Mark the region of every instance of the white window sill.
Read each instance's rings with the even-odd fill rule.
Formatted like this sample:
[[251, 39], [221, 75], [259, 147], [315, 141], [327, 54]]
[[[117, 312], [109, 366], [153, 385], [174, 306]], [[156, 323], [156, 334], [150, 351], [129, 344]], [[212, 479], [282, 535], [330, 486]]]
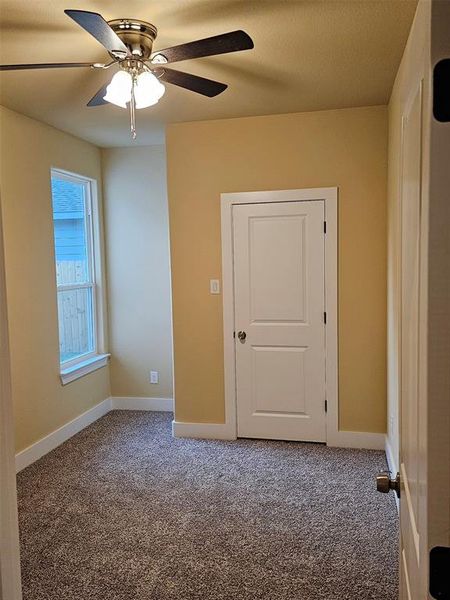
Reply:
[[62, 370], [60, 374], [62, 385], [65, 385], [90, 373], [107, 365], [110, 354], [102, 354], [90, 358], [77, 364]]

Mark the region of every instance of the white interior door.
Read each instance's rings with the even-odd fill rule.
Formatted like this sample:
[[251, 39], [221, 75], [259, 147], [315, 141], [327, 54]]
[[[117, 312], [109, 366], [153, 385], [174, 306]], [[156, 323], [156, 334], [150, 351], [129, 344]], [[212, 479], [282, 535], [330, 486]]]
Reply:
[[238, 205], [233, 207], [236, 371], [238, 436], [261, 438], [312, 441], [326, 441], [325, 402], [324, 243], [324, 201], [300, 201]]
[[407, 59], [400, 71], [402, 114], [401, 182], [401, 303], [400, 469], [401, 483], [400, 516], [400, 600], [450, 599], [450, 331], [450, 205], [449, 200], [450, 178], [450, 122], [438, 120], [434, 112], [436, 95], [448, 91], [448, 78], [436, 85], [433, 70], [440, 60], [450, 58], [450, 2], [419, 2], [411, 37], [407, 47]]
[[422, 82], [413, 91], [403, 117], [402, 178], [402, 298], [401, 307], [402, 329], [401, 352], [401, 392], [400, 471], [403, 491], [400, 501], [401, 539], [401, 600], [424, 600], [426, 573], [426, 535], [427, 529], [426, 496], [427, 398], [422, 379], [425, 375], [424, 363], [421, 359], [427, 341], [420, 336], [421, 290], [426, 283], [421, 280], [421, 240], [422, 236], [421, 219], [422, 181]]

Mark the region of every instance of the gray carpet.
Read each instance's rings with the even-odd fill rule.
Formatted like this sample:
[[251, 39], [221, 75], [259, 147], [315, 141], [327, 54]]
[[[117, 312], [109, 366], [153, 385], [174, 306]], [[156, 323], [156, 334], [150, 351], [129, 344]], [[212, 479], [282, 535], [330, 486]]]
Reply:
[[397, 520], [394, 498], [374, 492], [374, 474], [386, 464], [382, 452], [328, 448], [317, 444], [244, 440], [233, 442], [172, 439], [169, 413], [112, 412], [18, 475], [24, 600], [393, 600], [397, 598]]

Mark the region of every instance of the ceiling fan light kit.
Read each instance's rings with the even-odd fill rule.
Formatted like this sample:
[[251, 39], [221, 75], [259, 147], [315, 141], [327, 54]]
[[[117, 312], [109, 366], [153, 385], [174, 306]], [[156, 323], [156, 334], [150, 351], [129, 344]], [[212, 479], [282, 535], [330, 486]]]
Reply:
[[120, 107], [125, 108], [127, 103], [131, 100], [131, 95], [133, 82], [130, 74], [125, 71], [118, 71], [113, 77], [106, 89], [106, 93], [103, 99], [108, 102]]
[[165, 87], [152, 72], [144, 72], [137, 76], [134, 93], [137, 109], [147, 108], [157, 103], [164, 94], [165, 92]]
[[136, 75], [127, 71], [123, 70], [116, 73], [107, 87], [105, 96], [103, 97], [106, 101], [126, 109], [126, 105], [131, 101], [133, 88], [134, 88], [134, 95], [137, 109], [147, 108], [157, 103], [165, 92], [165, 88], [151, 72], [144, 71]]
[[243, 31], [239, 30], [153, 52], [153, 44], [157, 36], [157, 28], [151, 23], [133, 19], [117, 19], [107, 22], [100, 14], [88, 11], [76, 10], [65, 10], [66, 14], [91, 35], [107, 50], [112, 59], [110, 63], [61, 63], [0, 65], [0, 70], [18, 70], [52, 68], [88, 67], [96, 69], [107, 69], [115, 64], [120, 68], [113, 76], [109, 84], [102, 87], [87, 104], [90, 107], [111, 103], [122, 108], [129, 106], [132, 138], [136, 138], [135, 110], [155, 105], [165, 93], [165, 87], [161, 82], [172, 84], [208, 97], [215, 97], [227, 88], [225, 84], [191, 74], [165, 67], [169, 63], [250, 49], [254, 47], [252, 39]]

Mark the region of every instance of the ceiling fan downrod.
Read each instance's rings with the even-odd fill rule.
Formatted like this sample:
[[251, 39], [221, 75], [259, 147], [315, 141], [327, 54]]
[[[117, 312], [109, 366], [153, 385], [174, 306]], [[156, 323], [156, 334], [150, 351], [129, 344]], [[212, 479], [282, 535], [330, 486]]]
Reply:
[[133, 75], [133, 80], [131, 89], [130, 112], [130, 126], [131, 136], [134, 141], [137, 135], [136, 128], [136, 114], [135, 95], [134, 91], [135, 87], [135, 78]]

